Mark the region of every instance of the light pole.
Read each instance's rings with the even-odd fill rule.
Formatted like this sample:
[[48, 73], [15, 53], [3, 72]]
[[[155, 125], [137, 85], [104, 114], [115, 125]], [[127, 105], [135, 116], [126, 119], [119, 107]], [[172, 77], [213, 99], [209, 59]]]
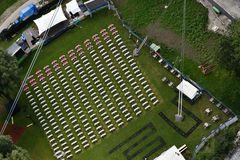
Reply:
[[[183, 3], [183, 11], [182, 28], [182, 37], [181, 42], [182, 40], [181, 53], [181, 57], [180, 70], [183, 74], [184, 70], [184, 62], [185, 46], [185, 39], [186, 23], [186, 0], [184, 0]], [[178, 112], [175, 116], [175, 120], [178, 121], [182, 121], [183, 119], [182, 109], [182, 105], [183, 93], [182, 93], [184, 89], [183, 83], [180, 83], [181, 87], [180, 85], [178, 96]], [[181, 78], [181, 82], [183, 79], [184, 78]]]

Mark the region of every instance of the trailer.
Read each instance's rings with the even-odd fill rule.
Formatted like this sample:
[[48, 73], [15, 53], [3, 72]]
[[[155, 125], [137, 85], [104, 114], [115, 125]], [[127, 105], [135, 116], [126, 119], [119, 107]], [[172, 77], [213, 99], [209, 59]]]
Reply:
[[221, 14], [221, 12], [217, 7], [213, 6], [212, 8], [215, 13], [217, 14]]

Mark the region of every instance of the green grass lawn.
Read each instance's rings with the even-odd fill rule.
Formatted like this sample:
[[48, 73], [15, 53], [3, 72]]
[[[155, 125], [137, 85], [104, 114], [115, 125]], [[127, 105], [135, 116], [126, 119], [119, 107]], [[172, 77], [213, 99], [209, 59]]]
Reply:
[[[125, 150], [139, 139], [135, 139], [119, 150], [110, 155], [108, 151], [149, 122], [153, 124], [157, 131], [148, 139], [144, 141], [141, 145], [134, 149], [135, 151], [148, 143], [158, 136], [162, 137], [167, 144], [150, 157], [153, 158], [169, 147], [175, 144], [179, 146], [187, 143], [190, 153], [203, 136], [206, 136], [210, 130], [204, 130], [202, 124], [192, 133], [189, 137], [185, 138], [175, 132], [158, 114], [161, 111], [174, 121], [174, 116], [177, 112], [177, 109], [173, 102], [177, 95], [176, 92], [165, 84], [161, 82], [161, 78], [165, 76], [177, 85], [180, 81], [162, 67], [155, 59], [150, 56], [148, 49], [144, 48], [141, 55], [135, 59], [136, 60], [142, 71], [145, 77], [149, 80], [151, 87], [158, 96], [161, 102], [150, 111], [147, 112], [139, 118], [132, 121], [122, 129], [118, 130], [87, 150], [85, 150], [78, 156], [74, 159], [112, 160], [113, 159], [119, 160], [125, 159], [122, 153]], [[127, 39], [128, 33], [122, 28], [117, 19], [114, 17], [112, 12], [106, 11], [100, 11], [91, 18], [86, 19], [77, 27], [67, 32], [44, 48], [40, 55], [34, 68], [33, 73], [37, 70], [42, 68], [46, 65], [51, 63], [55, 59], [66, 52], [77, 44], [82, 44], [85, 39], [89, 38], [94, 34], [98, 32], [103, 28], [106, 28], [109, 24], [114, 23], [117, 27], [123, 37], [128, 47], [132, 50], [133, 46], [132, 41]], [[49, 145], [41, 127], [37, 123], [32, 127], [27, 129], [25, 133], [18, 143], [21, 146], [28, 149], [33, 159], [47, 159], [49, 160], [54, 159]], [[214, 106], [210, 103], [207, 96], [203, 95], [197, 103], [191, 106], [188, 102], [184, 101], [184, 106], [204, 122], [211, 122], [211, 117], [206, 116], [203, 112], [205, 108], [209, 107], [213, 109], [213, 114], [219, 114], [221, 118], [221, 121], [212, 125], [210, 129], [214, 129], [216, 127], [222, 122], [228, 118]], [[190, 117], [186, 116], [185, 122], [175, 123], [178, 127], [184, 130], [188, 130], [195, 122]], [[27, 109], [27, 112], [21, 112], [15, 119], [15, 121], [19, 121], [19, 126], [25, 126], [27, 122], [23, 120], [26, 115], [30, 114], [35, 117], [31, 110]], [[32, 53], [22, 64], [22, 77], [27, 69], [34, 53]], [[135, 158], [139, 160], [157, 144], [154, 144]], [[26, 99], [23, 96], [20, 101], [20, 105], [28, 108], [28, 104]], [[38, 155], [40, 150], [42, 154]], [[37, 122], [36, 118], [33, 119]]]
[[[216, 64], [217, 55], [217, 45], [221, 36], [217, 34], [207, 31], [207, 24], [208, 20], [207, 13], [207, 9], [195, 1], [191, 0], [187, 0], [186, 25], [186, 32], [187, 42], [191, 49], [190, 53], [186, 53], [184, 73], [192, 79], [214, 94], [217, 97], [221, 100], [238, 114], [240, 113], [238, 99], [240, 95], [239, 87], [240, 85], [240, 78], [231, 72], [224, 69], [223, 67]], [[151, 30], [148, 32], [154, 31], [152, 36], [148, 37], [158, 44], [158, 39], [167, 39], [174, 34], [176, 39], [176, 43], [181, 40], [182, 16], [183, 1], [179, 0], [172, 1], [170, 5], [168, 0], [155, 0], [149, 1], [141, 0], [137, 1], [133, 0], [126, 0], [122, 1], [114, 1], [119, 10], [122, 14], [124, 19], [138, 32], [144, 35], [149, 33], [143, 30]], [[163, 56], [178, 67], [179, 54], [180, 50], [167, 48], [168, 44], [161, 44], [162, 48], [160, 51]], [[198, 65], [204, 61], [207, 61], [216, 65], [214, 71], [205, 77], [198, 68]], [[161, 35], [157, 30], [167, 30], [167, 34]], [[167, 9], [163, 9], [165, 5], [169, 5]], [[151, 25], [156, 23], [161, 25]]]

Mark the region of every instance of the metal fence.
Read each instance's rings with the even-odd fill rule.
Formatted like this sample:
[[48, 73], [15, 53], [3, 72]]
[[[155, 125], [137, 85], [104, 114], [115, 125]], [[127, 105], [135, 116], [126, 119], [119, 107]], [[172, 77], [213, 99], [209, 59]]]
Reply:
[[234, 117], [229, 119], [229, 120], [222, 124], [216, 129], [211, 131], [209, 135], [207, 137], [203, 137], [201, 140], [201, 141], [195, 148], [193, 152], [191, 160], [194, 160], [196, 156], [196, 155], [205, 145], [206, 144], [207, 144], [210, 139], [213, 138], [217, 135], [223, 130], [227, 128], [238, 121], [238, 117], [236, 116]]

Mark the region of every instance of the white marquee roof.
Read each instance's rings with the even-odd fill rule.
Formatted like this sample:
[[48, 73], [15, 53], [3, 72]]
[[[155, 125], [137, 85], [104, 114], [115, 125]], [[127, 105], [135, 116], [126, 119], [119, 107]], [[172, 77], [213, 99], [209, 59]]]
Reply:
[[[48, 29], [54, 26], [59, 23], [64, 21], [67, 20], [67, 19], [64, 14], [62, 8], [62, 6], [59, 6], [59, 7], [46, 14], [35, 20], [34, 21], [35, 24], [37, 25], [39, 34], [40, 35]], [[54, 20], [53, 18], [54, 16]]]
[[150, 46], [151, 49], [155, 52], [157, 52], [160, 48], [161, 47], [155, 44], [153, 42]]
[[158, 157], [153, 160], [185, 160], [185, 159], [177, 148], [176, 146], [172, 146], [171, 148], [164, 152]]
[[192, 84], [185, 80], [181, 80], [183, 81], [177, 86], [177, 89], [183, 93], [185, 95], [192, 100], [193, 100], [198, 93], [199, 90], [194, 86]]
[[70, 1], [70, 2], [66, 4], [66, 10], [70, 15], [70, 12], [73, 14], [77, 13], [81, 11], [76, 0], [74, 0]]

